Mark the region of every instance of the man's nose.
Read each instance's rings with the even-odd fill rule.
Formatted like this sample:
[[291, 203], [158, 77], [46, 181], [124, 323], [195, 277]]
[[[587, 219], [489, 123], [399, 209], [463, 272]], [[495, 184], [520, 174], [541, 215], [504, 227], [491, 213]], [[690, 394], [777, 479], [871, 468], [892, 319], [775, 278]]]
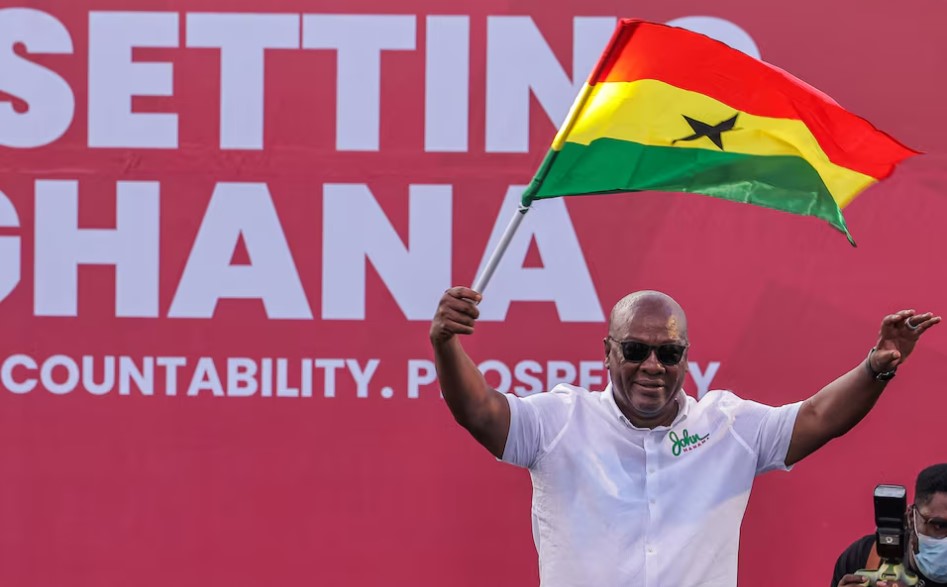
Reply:
[[651, 349], [645, 359], [641, 363], [640, 368], [641, 368], [650, 373], [662, 373], [665, 369], [664, 365], [657, 360], [656, 353], [656, 349]]

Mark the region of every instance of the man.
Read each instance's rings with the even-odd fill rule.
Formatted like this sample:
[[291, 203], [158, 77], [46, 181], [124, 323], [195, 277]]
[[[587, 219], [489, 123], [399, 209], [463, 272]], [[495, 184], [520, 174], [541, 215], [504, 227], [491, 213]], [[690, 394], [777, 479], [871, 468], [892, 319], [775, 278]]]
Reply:
[[[930, 466], [922, 471], [916, 478], [914, 504], [908, 508], [906, 518], [907, 540], [905, 545], [904, 566], [919, 577], [918, 587], [947, 587], [947, 463]], [[876, 548], [876, 536], [871, 534], [856, 541], [841, 554], [837, 562], [832, 582], [833, 587], [864, 585], [866, 579], [854, 573], [861, 569], [877, 569], [880, 562]], [[885, 587], [885, 582], [878, 582], [879, 587]]]
[[620, 300], [611, 313], [603, 348], [611, 382], [601, 394], [566, 385], [524, 399], [492, 390], [462, 346], [458, 335], [473, 334], [481, 295], [467, 287], [454, 287], [443, 295], [429, 331], [442, 393], [455, 419], [497, 458], [529, 469], [533, 484], [532, 520], [543, 587], [642, 585], [652, 587], [732, 587], [736, 585], [739, 530], [754, 475], [773, 469], [788, 467], [854, 426], [872, 407], [896, 368], [910, 355], [920, 335], [941, 318], [908, 310], [884, 318], [876, 346], [864, 361], [804, 402], [775, 408], [739, 398], [728, 392], [710, 392], [699, 402], [681, 392], [687, 366], [688, 335], [685, 314], [676, 302], [661, 292], [638, 292]]

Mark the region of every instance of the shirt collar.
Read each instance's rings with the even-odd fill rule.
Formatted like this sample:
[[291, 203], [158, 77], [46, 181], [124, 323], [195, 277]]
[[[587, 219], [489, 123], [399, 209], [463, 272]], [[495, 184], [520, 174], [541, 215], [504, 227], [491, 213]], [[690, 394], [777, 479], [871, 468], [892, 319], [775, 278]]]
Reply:
[[[621, 411], [615, 400], [612, 385], [610, 381], [603, 392], [610, 410], [616, 418], [626, 426], [636, 430], [649, 431], [652, 429], [640, 428], [631, 423], [625, 415]], [[687, 401], [687, 397], [683, 390], [680, 390], [673, 400], [677, 402], [679, 408], [678, 412], [674, 420], [670, 426], [657, 426], [655, 430], [669, 429], [675, 427], [686, 419], [690, 408], [690, 402]]]

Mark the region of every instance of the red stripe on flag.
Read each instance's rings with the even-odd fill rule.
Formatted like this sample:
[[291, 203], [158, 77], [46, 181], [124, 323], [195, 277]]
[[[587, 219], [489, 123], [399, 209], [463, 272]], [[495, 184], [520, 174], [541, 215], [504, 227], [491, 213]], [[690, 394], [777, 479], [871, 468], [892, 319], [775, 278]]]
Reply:
[[703, 35], [675, 27], [623, 18], [588, 83], [632, 81], [640, 79], [654, 79], [711, 97], [737, 110], [760, 116], [803, 120], [832, 162], [879, 179], [886, 177], [892, 172], [895, 164], [916, 153], [873, 126], [870, 122], [847, 111], [826, 95], [785, 72]]

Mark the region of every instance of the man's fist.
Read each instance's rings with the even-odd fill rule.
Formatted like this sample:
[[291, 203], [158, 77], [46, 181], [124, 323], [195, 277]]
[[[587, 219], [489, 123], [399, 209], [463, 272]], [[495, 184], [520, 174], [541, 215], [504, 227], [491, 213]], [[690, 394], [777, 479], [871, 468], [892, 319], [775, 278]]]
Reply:
[[454, 287], [447, 290], [441, 298], [430, 329], [430, 337], [433, 344], [437, 345], [449, 341], [455, 334], [473, 334], [475, 322], [479, 315], [479, 311], [476, 305], [482, 298], [481, 294], [466, 287]]

